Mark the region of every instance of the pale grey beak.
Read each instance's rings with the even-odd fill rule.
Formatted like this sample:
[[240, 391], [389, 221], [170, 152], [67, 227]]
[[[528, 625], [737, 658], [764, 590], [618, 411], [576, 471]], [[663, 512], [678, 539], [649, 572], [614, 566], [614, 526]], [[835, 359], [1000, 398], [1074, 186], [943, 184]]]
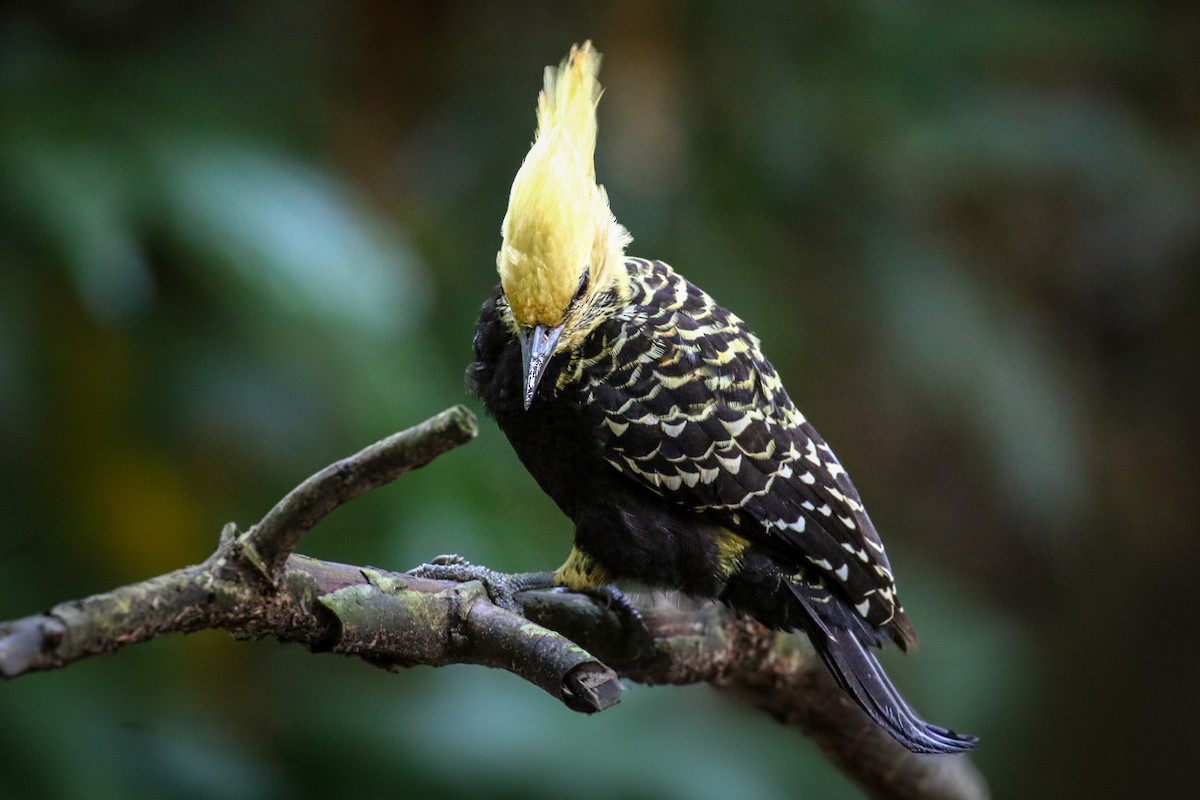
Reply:
[[556, 345], [563, 331], [562, 325], [551, 328], [538, 324], [528, 331], [522, 329], [517, 333], [522, 349], [524, 373], [523, 377], [524, 407], [527, 411], [530, 407], [539, 383]]

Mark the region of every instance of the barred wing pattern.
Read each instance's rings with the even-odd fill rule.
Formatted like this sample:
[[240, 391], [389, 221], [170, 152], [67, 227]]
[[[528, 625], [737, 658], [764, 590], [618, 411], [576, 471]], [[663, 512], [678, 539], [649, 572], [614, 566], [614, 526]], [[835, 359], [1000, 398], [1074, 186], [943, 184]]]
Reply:
[[[717, 514], [730, 529], [753, 541], [766, 541], [794, 556], [798, 569], [792, 580], [805, 582], [810, 597], [819, 596], [827, 579], [840, 585], [858, 614], [873, 627], [888, 626], [899, 613], [890, 566], [880, 540], [844, 468], [821, 437], [795, 408], [755, 337], [740, 320], [662, 262], [630, 258], [626, 262], [635, 296], [582, 350], [559, 377], [559, 385], [575, 384], [584, 394], [583, 408], [594, 426], [604, 459], [620, 472], [644, 484], [666, 499], [697, 510]], [[892, 629], [898, 644], [906, 644], [912, 630], [905, 623]]]

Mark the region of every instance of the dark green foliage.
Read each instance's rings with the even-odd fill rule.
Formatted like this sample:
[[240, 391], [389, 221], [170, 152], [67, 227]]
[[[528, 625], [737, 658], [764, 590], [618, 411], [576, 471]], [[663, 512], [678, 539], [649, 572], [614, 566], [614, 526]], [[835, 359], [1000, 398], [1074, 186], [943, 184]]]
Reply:
[[[1196, 17], [1191, 5], [1096, 2], [560, 4], [424, 3], [25, 3], [0, 10], [0, 618], [15, 617], [205, 558], [225, 521], [251, 522], [314, 468], [464, 399], [461, 371], [493, 266], [508, 186], [533, 133], [538, 71], [588, 35], [608, 59], [597, 167], [640, 255], [668, 257], [757, 331], [786, 384], [837, 448], [886, 536], [907, 607], [926, 641], [916, 657], [886, 665], [916, 707], [980, 735], [989, 745], [976, 756], [998, 797], [1096, 794], [1146, 796], [1173, 792], [1196, 705], [1178, 685], [1180, 610], [1189, 608], [1200, 506], [1195, 488], [1200, 182]], [[698, 690], [635, 690], [617, 709], [584, 721], [509, 677], [468, 669], [388, 675], [350, 663], [204, 633], [0, 687], [0, 769], [6, 794], [25, 797], [293, 797], [408, 790], [415, 796], [475, 796], [482, 780], [499, 796], [717, 797], [855, 796], [804, 740]], [[302, 552], [402, 569], [449, 551], [509, 572], [554, 567], [570, 529], [491, 427], [474, 443], [338, 512], [302, 540]]]

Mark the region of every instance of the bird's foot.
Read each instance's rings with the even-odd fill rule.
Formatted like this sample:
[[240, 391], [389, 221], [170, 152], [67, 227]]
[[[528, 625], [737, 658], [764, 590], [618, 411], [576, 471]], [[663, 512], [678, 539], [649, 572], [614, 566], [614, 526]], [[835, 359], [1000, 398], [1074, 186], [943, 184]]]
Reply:
[[524, 613], [514, 597], [519, 593], [527, 590], [550, 589], [563, 592], [573, 592], [591, 597], [605, 608], [613, 612], [626, 630], [646, 631], [645, 621], [640, 611], [616, 585], [608, 584], [574, 590], [556, 584], [553, 572], [504, 573], [471, 563], [460, 555], [439, 555], [427, 563], [410, 570], [407, 574], [430, 579], [460, 582], [479, 581], [494, 604], [515, 613]]
[[515, 598], [517, 593], [528, 590], [554, 587], [553, 572], [537, 572], [509, 574], [472, 564], [459, 555], [442, 555], [434, 558], [431, 562], [409, 570], [408, 574], [429, 579], [462, 582], [479, 581], [494, 604], [509, 611], [520, 614], [522, 610]]
[[616, 585], [610, 584], [605, 584], [599, 586], [583, 588], [576, 592], [591, 597], [616, 615], [626, 630], [646, 630], [645, 621], [640, 611]]

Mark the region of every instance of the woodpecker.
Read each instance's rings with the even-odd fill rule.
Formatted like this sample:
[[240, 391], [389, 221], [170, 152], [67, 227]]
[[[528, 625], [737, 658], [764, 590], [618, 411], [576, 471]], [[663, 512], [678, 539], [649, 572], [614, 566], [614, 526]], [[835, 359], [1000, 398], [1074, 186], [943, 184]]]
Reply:
[[536, 138], [513, 181], [497, 261], [500, 282], [481, 310], [468, 382], [540, 486], [575, 524], [574, 546], [551, 582], [575, 590], [592, 590], [624, 581], [717, 600], [773, 629], [804, 631], [836, 681], [874, 721], [914, 752], [949, 753], [972, 749], [978, 740], [926, 722], [903, 700], [870, 650], [889, 640], [906, 650], [916, 635], [900, 603], [885, 549], [844, 466], [791, 400], [756, 337], [741, 320], [665, 263], [625, 255], [631, 237], [614, 216], [594, 170], [600, 55], [585, 41], [556, 68], [547, 68], [538, 101]]

